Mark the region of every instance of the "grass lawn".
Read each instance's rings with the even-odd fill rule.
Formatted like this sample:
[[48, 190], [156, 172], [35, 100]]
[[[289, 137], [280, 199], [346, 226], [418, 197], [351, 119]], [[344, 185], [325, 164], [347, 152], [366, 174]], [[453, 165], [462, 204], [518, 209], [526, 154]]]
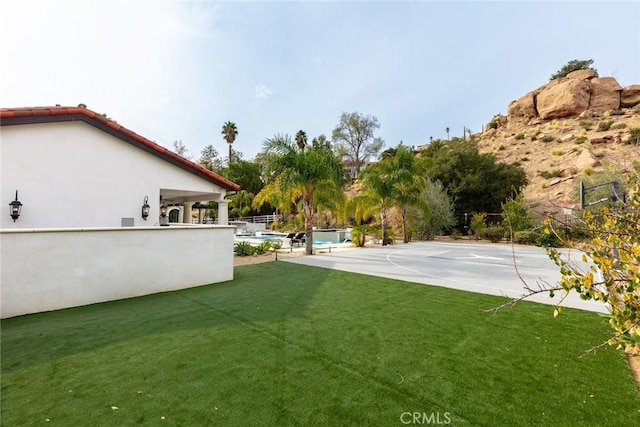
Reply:
[[500, 304], [501, 298], [280, 262], [238, 267], [233, 282], [5, 320], [1, 322], [2, 425], [58, 425], [62, 426], [123, 425], [301, 425], [362, 425], [401, 426], [412, 417], [403, 412], [417, 412], [454, 425], [576, 425], [640, 426], [640, 401], [624, 356], [610, 347], [579, 359], [582, 352], [605, 338], [609, 331], [605, 320], [596, 314], [570, 309], [554, 320], [551, 307], [527, 302], [494, 316], [482, 310]]

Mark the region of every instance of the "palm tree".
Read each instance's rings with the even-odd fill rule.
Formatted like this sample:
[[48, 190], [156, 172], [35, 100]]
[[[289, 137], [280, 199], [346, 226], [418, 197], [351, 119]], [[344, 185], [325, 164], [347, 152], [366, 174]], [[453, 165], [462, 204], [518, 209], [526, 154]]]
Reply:
[[273, 158], [273, 168], [277, 175], [277, 185], [283, 194], [291, 194], [292, 190], [300, 191], [302, 199], [306, 238], [306, 254], [310, 256], [313, 252], [313, 233], [314, 203], [317, 194], [331, 193], [338, 197], [343, 191], [345, 181], [344, 176], [345, 172], [342, 164], [336, 156], [329, 150], [300, 150], [288, 135], [276, 135], [275, 137], [265, 140], [263, 144], [264, 150], [267, 154], [276, 154]]
[[223, 124], [222, 130], [222, 134], [225, 140], [229, 145], [229, 165], [232, 161], [232, 145], [234, 142], [238, 133], [238, 131], [235, 123], [228, 121]]
[[378, 162], [363, 169], [359, 176], [362, 184], [362, 194], [358, 203], [360, 206], [377, 205], [380, 217], [382, 232], [382, 246], [388, 245], [388, 241], [386, 227], [387, 213], [394, 191], [394, 172], [392, 162], [386, 159]]
[[295, 136], [295, 141], [298, 147], [303, 152], [307, 144], [307, 137], [306, 133], [302, 130], [299, 130]]

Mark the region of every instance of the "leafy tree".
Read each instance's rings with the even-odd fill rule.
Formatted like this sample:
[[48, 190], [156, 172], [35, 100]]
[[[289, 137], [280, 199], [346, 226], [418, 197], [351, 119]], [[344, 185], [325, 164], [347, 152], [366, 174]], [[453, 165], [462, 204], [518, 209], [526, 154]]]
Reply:
[[555, 73], [550, 76], [550, 81], [556, 79], [563, 77], [574, 71], [581, 70], [595, 70], [595, 77], [598, 77], [598, 73], [596, 69], [590, 66], [594, 63], [594, 59], [584, 60], [579, 60], [575, 59], [571, 60]]
[[307, 137], [306, 133], [302, 130], [300, 130], [296, 133], [295, 137], [295, 141], [299, 149], [303, 152], [306, 147], [307, 143]]
[[472, 216], [470, 224], [470, 229], [471, 233], [475, 236], [475, 240], [479, 240], [484, 229], [486, 229], [486, 213], [482, 212], [480, 213], [476, 213]]
[[288, 135], [277, 135], [273, 138], [268, 139], [263, 143], [265, 152], [274, 154], [273, 161], [273, 169], [278, 177], [275, 181], [284, 195], [296, 188], [301, 194], [305, 224], [306, 242], [306, 254], [310, 256], [313, 252], [313, 230], [314, 198], [317, 193], [334, 193], [337, 197], [343, 192], [344, 182], [344, 169], [340, 160], [336, 158], [334, 154], [327, 150], [300, 150]]
[[188, 149], [186, 147], [182, 142], [182, 141], [176, 140], [172, 143], [173, 147], [173, 151], [177, 154], [183, 157], [188, 159], [190, 158], [187, 154]]
[[223, 174], [226, 178], [239, 185], [242, 189], [254, 194], [256, 194], [265, 186], [262, 175], [259, 163], [239, 159], [230, 164]]
[[223, 167], [222, 162], [216, 149], [212, 145], [208, 145], [201, 151], [201, 155], [198, 163], [207, 169], [219, 173]]
[[339, 156], [343, 156], [350, 160], [356, 169], [356, 174], [359, 175], [361, 167], [366, 159], [372, 155], [376, 155], [384, 145], [383, 140], [374, 136], [374, 133], [380, 126], [376, 117], [370, 115], [365, 116], [357, 112], [349, 113], [344, 112], [341, 116], [338, 124], [332, 133], [332, 138]]
[[419, 239], [433, 239], [433, 237], [439, 235], [445, 230], [455, 225], [454, 207], [453, 202], [441, 183], [426, 179], [425, 186], [421, 192], [420, 195], [428, 209], [413, 207], [411, 209], [411, 223]]
[[232, 150], [232, 146], [238, 134], [238, 130], [236, 124], [230, 121], [224, 123], [222, 130], [222, 134], [224, 139], [229, 145], [229, 163], [233, 162], [232, 161], [233, 155]]
[[441, 182], [455, 202], [456, 218], [466, 213], [481, 212], [500, 212], [502, 203], [512, 196], [518, 194], [527, 183], [526, 172], [518, 165], [498, 163], [493, 154], [479, 153], [476, 141], [467, 141], [454, 137], [451, 141], [435, 152], [432, 158], [431, 166], [428, 170], [431, 179]]
[[533, 227], [534, 223], [530, 210], [522, 194], [519, 194], [514, 197], [510, 198], [502, 204], [502, 210], [503, 224], [511, 234], [520, 231], [531, 229]]

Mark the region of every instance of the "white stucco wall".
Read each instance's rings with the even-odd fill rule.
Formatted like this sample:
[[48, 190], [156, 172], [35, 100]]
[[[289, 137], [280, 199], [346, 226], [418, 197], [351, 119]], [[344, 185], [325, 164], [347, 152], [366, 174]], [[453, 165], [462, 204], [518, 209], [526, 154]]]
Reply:
[[[0, 127], [0, 208], [0, 229], [34, 228], [93, 227], [121, 227], [121, 218], [134, 218], [135, 227], [158, 225], [160, 189], [168, 189], [225, 194], [225, 190], [210, 182], [148, 153], [82, 121], [69, 122], [5, 126]], [[8, 203], [14, 199], [16, 189], [23, 204], [22, 212], [15, 224], [9, 214]], [[149, 197], [150, 215], [146, 222], [141, 217], [141, 208], [145, 196]]]
[[65, 308], [186, 288], [233, 279], [233, 226], [172, 226], [164, 227], [44, 230], [0, 230], [0, 272], [1, 318]]

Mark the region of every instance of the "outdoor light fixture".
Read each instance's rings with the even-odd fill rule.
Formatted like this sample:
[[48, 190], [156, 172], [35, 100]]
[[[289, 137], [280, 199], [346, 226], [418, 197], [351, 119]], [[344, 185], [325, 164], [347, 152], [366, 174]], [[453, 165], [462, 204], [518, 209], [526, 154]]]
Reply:
[[142, 212], [142, 218], [146, 221], [149, 215], [150, 207], [150, 206], [148, 203], [148, 196], [145, 196], [144, 201], [141, 212]]
[[169, 221], [167, 215], [168, 207], [166, 204], [162, 203], [160, 207], [160, 216], [159, 220], [160, 226], [169, 226]]
[[16, 193], [15, 200], [10, 203], [9, 202], [11, 216], [14, 222], [17, 220], [20, 215], [22, 206], [22, 204], [18, 199], [18, 190], [16, 190]]

